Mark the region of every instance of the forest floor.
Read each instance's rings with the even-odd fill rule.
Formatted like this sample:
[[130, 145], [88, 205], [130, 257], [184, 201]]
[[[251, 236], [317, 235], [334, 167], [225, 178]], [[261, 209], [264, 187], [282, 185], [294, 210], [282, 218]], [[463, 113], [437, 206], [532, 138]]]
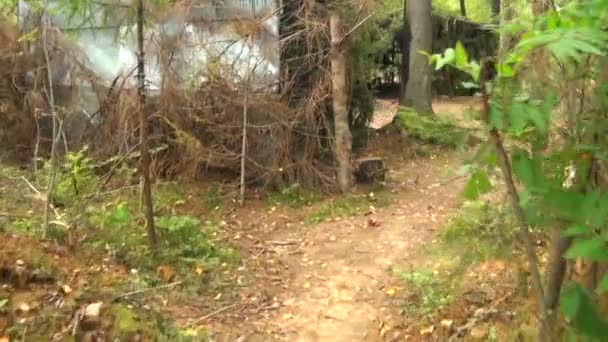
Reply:
[[[221, 228], [218, 239], [229, 240], [242, 257], [237, 266], [224, 269], [222, 284], [196, 293], [175, 291], [181, 284], [170, 267], [158, 267], [156, 276], [164, 279], [166, 284], [144, 289], [132, 296], [139, 298], [114, 309], [109, 320], [120, 326], [120, 320], [134, 321], [129, 310], [136, 306], [156, 308], [176, 326], [203, 328], [211, 339], [218, 341], [378, 341], [427, 340], [446, 341], [452, 337], [477, 340], [511, 340], [532, 330], [533, 320], [525, 313], [529, 304], [521, 293], [527, 291], [527, 280], [520, 270], [521, 259], [501, 250], [488, 227], [504, 229], [507, 224], [494, 218], [501, 215], [490, 206], [470, 208], [461, 195], [467, 179], [456, 172], [472, 151], [421, 144], [410, 144], [398, 133], [378, 133], [363, 154], [383, 158], [389, 170], [383, 186], [361, 186], [352, 195], [308, 197], [296, 191], [280, 193], [269, 199], [253, 200], [244, 207], [226, 205], [215, 215]], [[117, 265], [110, 258], [66, 250], [52, 243], [40, 243], [29, 238], [3, 232], [0, 218], [3, 250], [0, 254], [0, 281], [10, 277], [3, 274], [23, 266], [54, 268], [57, 275], [48, 283], [43, 282], [19, 291], [0, 290], [0, 305], [6, 293], [10, 301], [0, 306], [0, 331], [8, 331], [11, 324], [20, 324], [18, 331], [11, 330], [12, 335], [28, 336], [26, 320], [40, 318], [42, 310], [63, 310], [66, 318], [54, 321], [54, 334], [75, 335], [78, 319], [73, 307], [89, 309], [86, 303], [113, 303], [126, 298], [133, 288], [134, 269]], [[187, 184], [186, 193], [181, 195], [176, 211], [203, 219], [210, 214], [201, 208], [201, 196]], [[439, 99], [436, 110], [456, 115], [469, 111], [476, 101], [466, 99]], [[68, 299], [72, 292], [86, 292], [92, 283], [95, 290], [72, 306], [56, 303], [47, 306], [50, 297]], [[10, 196], [16, 177], [0, 188], [0, 196]], [[2, 211], [15, 213], [18, 203], [7, 201]], [[15, 314], [2, 321], [4, 306], [8, 305]], [[476, 216], [471, 219], [463, 216], [472, 209]], [[390, 101], [380, 104], [384, 108], [395, 106]], [[24, 210], [15, 215], [27, 215], [31, 210]], [[193, 273], [200, 275], [204, 270], [197, 268]], [[502, 199], [488, 198], [493, 203]]]

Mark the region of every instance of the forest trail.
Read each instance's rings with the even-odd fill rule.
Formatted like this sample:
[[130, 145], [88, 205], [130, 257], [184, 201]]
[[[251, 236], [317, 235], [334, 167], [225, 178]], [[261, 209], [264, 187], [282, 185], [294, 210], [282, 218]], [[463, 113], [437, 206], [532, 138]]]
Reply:
[[[365, 215], [322, 222], [315, 225], [301, 224], [301, 229], [276, 229], [264, 240], [290, 243], [273, 247], [280, 265], [286, 268], [279, 277], [288, 279], [273, 296], [275, 301], [281, 304], [279, 308], [253, 322], [256, 331], [264, 337], [247, 335], [246, 341], [266, 341], [270, 339], [279, 341], [320, 342], [390, 341], [403, 340], [408, 333], [397, 302], [392, 296], [399, 284], [390, 267], [401, 269], [421, 264], [425, 257], [419, 248], [434, 241], [437, 231], [445, 227], [462, 202], [461, 194], [466, 178], [453, 176], [462, 163], [462, 153], [452, 150], [438, 149], [420, 156], [407, 156], [402, 141], [394, 144], [384, 140], [381, 152], [367, 152], [384, 157], [388, 167], [386, 187], [391, 194], [391, 204], [378, 208], [371, 208]], [[433, 106], [448, 114], [461, 115], [473, 107], [475, 98], [453, 100], [437, 99]], [[389, 121], [386, 117], [387, 108], [396, 107], [393, 102], [386, 101], [377, 105], [376, 121]], [[418, 331], [410, 332], [413, 337], [419, 337]], [[377, 122], [377, 126], [382, 127], [385, 123]]]
[[267, 331], [273, 331], [273, 338], [282, 341], [320, 342], [397, 340], [404, 337], [404, 327], [400, 327], [399, 308], [391, 302], [392, 278], [389, 268], [393, 265], [415, 264], [423, 255], [417, 255], [420, 246], [433, 240], [435, 231], [446, 225], [450, 216], [460, 204], [459, 196], [465, 179], [451, 179], [446, 171], [457, 169], [461, 160], [454, 151], [445, 154], [407, 161], [394, 165], [387, 185], [395, 194], [394, 201], [387, 207], [378, 209], [368, 215], [331, 222], [325, 222], [312, 227], [307, 232], [278, 232], [274, 239], [286, 241], [300, 241], [298, 254], [284, 253], [291, 274], [295, 275], [277, 299], [283, 305], [265, 323]]
[[[275, 304], [271, 309], [256, 317], [249, 317], [238, 330], [247, 333], [239, 336], [238, 341], [293, 341], [302, 342], [379, 341], [414, 340], [421, 335], [416, 331], [409, 331], [394, 292], [402, 285], [391, 269], [403, 270], [421, 265], [426, 259], [420, 248], [435, 241], [438, 231], [445, 227], [462, 203], [461, 194], [466, 178], [454, 176], [462, 162], [463, 152], [434, 148], [421, 154], [407, 152], [407, 141], [392, 141], [394, 137], [379, 137], [381, 151], [369, 151], [365, 153], [383, 157], [389, 169], [385, 188], [390, 192], [390, 204], [377, 208], [371, 207], [366, 214], [353, 217], [327, 220], [317, 224], [298, 223], [287, 224], [287, 228], [271, 229], [262, 241], [270, 242], [271, 253], [269, 268], [275, 270], [274, 277], [280, 280], [281, 286], [266, 287], [260, 282], [261, 291], [269, 294]], [[441, 98], [434, 101], [434, 107], [449, 115], [460, 116], [475, 106], [475, 98], [457, 99], [453, 100]], [[387, 109], [396, 110], [395, 101], [386, 101], [377, 105], [376, 125], [380, 127], [393, 119], [386, 116]], [[275, 216], [294, 222], [292, 218], [275, 212]]]

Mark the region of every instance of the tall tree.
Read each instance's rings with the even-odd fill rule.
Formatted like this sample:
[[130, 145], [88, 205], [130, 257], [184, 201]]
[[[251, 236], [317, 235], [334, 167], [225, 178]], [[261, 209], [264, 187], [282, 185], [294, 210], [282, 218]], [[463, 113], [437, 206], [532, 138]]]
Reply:
[[400, 103], [405, 105], [407, 83], [409, 79], [409, 60], [411, 39], [411, 35], [407, 18], [407, 1], [404, 1], [403, 6], [403, 27], [400, 34], [398, 34], [398, 40], [400, 45], [401, 57], [401, 63], [400, 70], [401, 74], [400, 93]]
[[500, 19], [501, 0], [492, 0], [492, 8], [491, 6], [493, 21], [497, 23], [498, 23]]
[[145, 77], [145, 62], [144, 39], [144, 9], [143, 0], [138, 0], [137, 17], [138, 66], [137, 64], [138, 94], [139, 103], [140, 145], [141, 152], [140, 161], [140, 170], [142, 189], [142, 201], [144, 212], [145, 224], [150, 247], [153, 251], [156, 249], [157, 241], [154, 220], [152, 196], [151, 190], [149, 140], [148, 133], [148, 116], [145, 108], [146, 100]]
[[405, 103], [411, 106], [420, 113], [432, 114], [432, 101], [431, 74], [432, 70], [427, 57], [419, 52], [421, 51], [432, 52], [432, 30], [431, 7], [431, 0], [417, 0], [415, 1], [407, 1], [406, 10], [407, 19], [412, 37], [410, 49], [409, 68], [409, 75], [406, 88]]
[[352, 138], [349, 126], [348, 113], [348, 108], [347, 77], [346, 73], [347, 67], [347, 39], [339, 7], [335, 7], [330, 15], [331, 57], [332, 103], [334, 117], [335, 137], [335, 154], [338, 165], [337, 177], [340, 188], [344, 192], [350, 190], [353, 176], [351, 162]]
[[460, 12], [462, 17], [466, 17], [467, 16], [466, 13], [466, 7], [465, 0], [460, 0]]

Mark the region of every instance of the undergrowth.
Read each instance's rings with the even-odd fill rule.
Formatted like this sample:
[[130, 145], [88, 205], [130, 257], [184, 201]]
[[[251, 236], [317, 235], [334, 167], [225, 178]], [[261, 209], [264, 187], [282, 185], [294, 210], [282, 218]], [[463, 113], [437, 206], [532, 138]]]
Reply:
[[466, 144], [472, 132], [470, 129], [460, 127], [455, 124], [437, 116], [435, 117], [429, 117], [420, 115], [410, 108], [405, 107], [401, 107], [396, 116], [396, 121], [399, 126], [407, 132], [408, 136], [416, 138], [429, 143], [454, 147], [460, 147]]
[[310, 224], [316, 224], [334, 218], [345, 218], [364, 214], [373, 210], [378, 207], [382, 207], [387, 206], [390, 202], [390, 194], [387, 190], [378, 189], [378, 191], [364, 194], [351, 194], [345, 195], [331, 199], [325, 203], [317, 210], [306, 218], [305, 221]]
[[454, 216], [448, 226], [441, 232], [437, 243], [423, 247], [423, 251], [426, 256], [425, 267], [407, 270], [396, 268], [392, 270], [396, 277], [402, 281], [409, 294], [403, 300], [403, 306], [404, 312], [414, 315], [426, 315], [431, 314], [448, 305], [458, 298], [458, 294], [463, 290], [463, 279], [479, 264], [485, 261], [502, 260], [509, 259], [512, 255], [514, 240], [514, 227], [510, 212], [501, 207], [479, 202], [467, 202], [463, 208]]
[[419, 269], [408, 271], [399, 270], [395, 271], [398, 278], [403, 281], [411, 294], [405, 299], [404, 306], [405, 313], [412, 314], [423, 315], [430, 314], [443, 307], [449, 304], [453, 301], [455, 295], [448, 281], [440, 276], [439, 273], [429, 269], [419, 268]]

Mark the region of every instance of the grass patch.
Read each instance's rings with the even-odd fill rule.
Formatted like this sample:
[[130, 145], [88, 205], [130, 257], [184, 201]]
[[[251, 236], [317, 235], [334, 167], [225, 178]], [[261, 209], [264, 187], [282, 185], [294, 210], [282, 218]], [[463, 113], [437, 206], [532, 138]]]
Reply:
[[511, 212], [505, 208], [478, 202], [467, 202], [460, 212], [453, 218], [450, 224], [441, 234], [441, 245], [439, 249], [448, 251], [460, 256], [466, 264], [470, 264], [471, 262], [510, 257], [512, 252], [515, 228]]
[[426, 142], [454, 147], [459, 147], [466, 144], [472, 131], [466, 128], [460, 127], [445, 119], [438, 117], [433, 118], [420, 115], [410, 108], [405, 107], [401, 107], [398, 112], [396, 117], [396, 121], [400, 127], [406, 131], [408, 135]]
[[306, 206], [312, 205], [313, 203], [321, 201], [323, 197], [320, 193], [303, 189], [297, 182], [283, 189], [272, 192], [268, 195], [267, 200], [274, 205], [284, 205], [296, 209]]
[[453, 301], [454, 297], [453, 291], [448, 280], [440, 278], [439, 273], [428, 269], [421, 268], [412, 271], [406, 272], [402, 270], [395, 271], [397, 277], [405, 283], [410, 293], [404, 304], [404, 310], [410, 314], [429, 314], [449, 304]]
[[305, 221], [310, 224], [317, 224], [332, 218], [345, 218], [364, 214], [374, 208], [387, 206], [390, 202], [390, 193], [384, 190], [363, 194], [352, 194], [346, 195], [332, 199], [322, 205], [319, 210], [308, 216]]

